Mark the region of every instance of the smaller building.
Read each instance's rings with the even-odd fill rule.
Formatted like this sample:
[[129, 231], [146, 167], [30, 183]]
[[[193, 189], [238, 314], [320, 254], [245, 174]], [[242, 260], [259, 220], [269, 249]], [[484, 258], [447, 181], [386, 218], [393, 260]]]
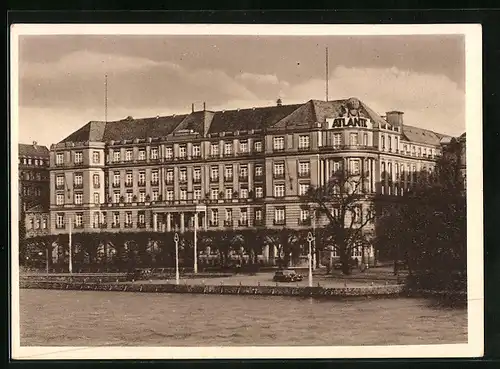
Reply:
[[19, 174], [19, 213], [25, 225], [26, 233], [27, 238], [35, 236], [46, 235], [50, 234], [49, 213], [50, 187], [49, 164], [49, 149], [45, 146], [38, 145], [36, 141], [31, 144], [18, 144]]

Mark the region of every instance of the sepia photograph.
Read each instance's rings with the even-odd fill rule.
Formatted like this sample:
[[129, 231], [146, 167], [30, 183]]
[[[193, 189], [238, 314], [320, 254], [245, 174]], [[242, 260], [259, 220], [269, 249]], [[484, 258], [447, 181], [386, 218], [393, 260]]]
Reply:
[[481, 29], [479, 25], [107, 25], [17, 25], [11, 27], [11, 262], [12, 352], [15, 359], [293, 358], [420, 357], [477, 357], [483, 354], [483, 307]]

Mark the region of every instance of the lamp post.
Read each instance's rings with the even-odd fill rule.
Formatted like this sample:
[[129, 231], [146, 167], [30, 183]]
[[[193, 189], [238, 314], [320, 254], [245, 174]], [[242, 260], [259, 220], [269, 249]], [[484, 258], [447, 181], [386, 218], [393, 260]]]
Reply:
[[176, 283], [178, 286], [179, 282], [179, 261], [178, 248], [179, 236], [177, 232], [174, 235], [175, 249], [175, 253], [176, 257], [175, 261], [176, 275]]
[[72, 269], [72, 223], [71, 218], [70, 216], [69, 223], [69, 264], [68, 269], [70, 274], [72, 274], [73, 270]]
[[312, 220], [313, 234], [313, 238], [312, 257], [312, 264], [313, 264], [312, 268], [315, 269], [316, 269], [316, 211], [317, 210], [313, 209]]
[[194, 273], [197, 274], [198, 270], [198, 263], [197, 242], [197, 238], [198, 218], [198, 213], [199, 212], [195, 211], [194, 216], [194, 269]]
[[308, 275], [308, 282], [309, 287], [312, 287], [313, 283], [312, 270], [312, 243], [314, 239], [314, 238], [311, 232], [308, 232], [307, 240], [309, 244], [308, 263], [308, 270], [309, 268]]

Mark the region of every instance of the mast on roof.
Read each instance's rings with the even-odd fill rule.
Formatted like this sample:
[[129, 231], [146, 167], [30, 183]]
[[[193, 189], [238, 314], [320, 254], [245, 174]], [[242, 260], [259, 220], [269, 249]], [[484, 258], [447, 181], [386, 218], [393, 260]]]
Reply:
[[108, 95], [107, 97], [108, 91], [108, 86], [107, 79], [108, 77], [106, 72], [105, 77], [105, 97], [104, 101], [105, 105], [104, 106], [105, 122], [107, 122], [107, 118], [108, 102]]
[[326, 55], [325, 66], [326, 78], [325, 82], [326, 86], [326, 99], [327, 103], [329, 99], [329, 93], [328, 89], [329, 81], [329, 70], [328, 63], [329, 59], [328, 54], [328, 47], [326, 47]]

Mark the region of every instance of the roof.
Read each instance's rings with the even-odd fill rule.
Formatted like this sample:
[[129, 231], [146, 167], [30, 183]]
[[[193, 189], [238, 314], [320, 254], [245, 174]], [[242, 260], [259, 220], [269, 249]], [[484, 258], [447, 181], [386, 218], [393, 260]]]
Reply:
[[443, 138], [449, 137], [448, 136], [438, 133], [429, 130], [407, 125], [403, 125], [403, 135], [407, 140], [412, 142], [426, 144], [438, 146]]
[[[316, 124], [325, 122], [327, 118], [341, 116], [346, 110], [355, 105], [361, 114], [372, 121], [375, 127], [391, 125], [364, 103], [355, 98], [330, 101], [310, 100], [303, 104], [280, 105], [223, 111], [196, 111], [189, 114], [136, 119], [129, 117], [122, 120], [110, 122], [90, 122], [60, 142], [78, 142], [93, 141], [102, 142], [165, 137], [181, 131], [192, 131], [202, 135], [227, 132], [273, 129], [290, 129], [313, 128]], [[405, 125], [403, 127], [404, 139], [420, 143], [439, 145], [440, 139], [447, 136], [427, 130]]]
[[44, 158], [48, 158], [49, 156], [49, 149], [45, 146], [41, 145], [29, 144], [18, 144], [18, 155], [21, 156], [31, 157]]

